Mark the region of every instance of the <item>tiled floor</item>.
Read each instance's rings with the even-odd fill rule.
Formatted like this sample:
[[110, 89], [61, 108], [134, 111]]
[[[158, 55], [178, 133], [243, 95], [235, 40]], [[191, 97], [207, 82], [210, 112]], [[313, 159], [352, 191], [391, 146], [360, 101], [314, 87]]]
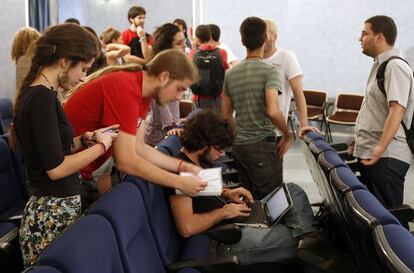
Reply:
[[[304, 157], [300, 148], [299, 140], [296, 140], [291, 147], [288, 152], [284, 159], [284, 182], [293, 182], [303, 187], [308, 195], [310, 202], [315, 202], [320, 201], [319, 193], [315, 183], [313, 181], [308, 167]], [[404, 203], [414, 207], [414, 168], [412, 163], [411, 166], [407, 174], [405, 182], [405, 190]]]

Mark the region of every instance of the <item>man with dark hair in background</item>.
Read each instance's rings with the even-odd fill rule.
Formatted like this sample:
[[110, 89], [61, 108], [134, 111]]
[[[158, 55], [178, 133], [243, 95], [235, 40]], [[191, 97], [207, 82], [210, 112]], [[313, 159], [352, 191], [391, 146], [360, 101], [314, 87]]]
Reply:
[[[263, 62], [264, 44], [267, 38], [266, 29], [266, 24], [262, 19], [255, 17], [249, 17], [243, 21], [240, 27], [242, 42], [246, 49], [247, 54], [245, 59], [226, 73], [224, 84], [224, 93], [222, 109], [223, 116], [227, 119], [233, 119], [233, 111], [236, 111], [235, 119], [237, 128], [237, 132], [233, 152], [242, 185], [252, 193], [255, 199], [261, 199], [280, 185], [283, 181], [281, 160], [276, 159], [282, 157], [287, 152], [292, 140], [292, 134], [289, 132], [285, 118], [279, 107], [278, 92], [280, 85], [279, 72], [271, 65]], [[278, 144], [276, 143], [275, 126], [282, 132], [283, 136]]]
[[[385, 207], [399, 206], [403, 205], [404, 181], [412, 159], [412, 154], [406, 140], [406, 136], [401, 124], [402, 120], [409, 129], [411, 124], [414, 105], [414, 85], [412, 71], [408, 64], [403, 60], [396, 58], [388, 60], [393, 56], [400, 56], [399, 51], [393, 47], [397, 36], [397, 28], [392, 18], [382, 15], [372, 17], [366, 20], [359, 40], [364, 54], [374, 59], [374, 63], [369, 76], [366, 88], [366, 94], [356, 121], [356, 134], [354, 154], [360, 162], [362, 180], [367, 184], [368, 188]], [[376, 76], [380, 65], [390, 60], [385, 69], [383, 86], [385, 90], [385, 95], [381, 90]]]
[[[195, 63], [199, 69], [200, 79], [199, 84], [192, 86], [192, 90], [195, 95], [193, 99], [196, 106], [205, 109], [205, 108], [214, 109], [219, 112], [221, 108], [221, 99], [222, 87], [224, 76], [224, 71], [228, 69], [229, 67], [227, 60], [227, 53], [223, 49], [217, 48], [217, 46], [211, 43], [211, 35], [209, 27], [206, 25], [199, 25], [196, 29], [195, 33], [197, 50], [191, 50], [189, 56]], [[205, 84], [216, 84], [214, 87], [221, 86], [215, 95], [199, 95], [195, 88], [209, 88], [214, 90], [213, 85], [209, 86], [205, 86]], [[222, 63], [218, 68], [214, 66], [215, 61]], [[204, 67], [199, 66], [201, 62]]]
[[122, 32], [122, 37], [124, 44], [129, 46], [131, 49], [131, 55], [126, 57], [126, 62], [132, 62], [141, 64], [145, 64], [150, 58], [150, 53], [147, 47], [153, 43], [153, 39], [151, 35], [145, 32], [144, 27], [146, 16], [146, 12], [144, 8], [139, 6], [132, 6], [128, 12], [128, 20], [130, 24], [130, 27]]
[[230, 68], [237, 64], [238, 62], [235, 56], [229, 47], [225, 44], [221, 42], [220, 41], [221, 31], [218, 25], [214, 24], [208, 24], [207, 26], [209, 27], [211, 35], [211, 43], [217, 47], [222, 49], [226, 51], [227, 55], [227, 60], [230, 67]]
[[74, 18], [68, 18], [63, 22], [66, 23], [73, 23], [79, 25], [80, 25], [80, 21], [78, 19]]

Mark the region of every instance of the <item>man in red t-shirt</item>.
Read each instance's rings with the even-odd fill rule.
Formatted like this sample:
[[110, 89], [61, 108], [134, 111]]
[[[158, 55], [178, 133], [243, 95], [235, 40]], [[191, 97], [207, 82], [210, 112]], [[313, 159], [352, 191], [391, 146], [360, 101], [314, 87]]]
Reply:
[[[211, 35], [209, 27], [206, 25], [199, 25], [196, 29], [195, 35], [196, 37], [196, 44], [198, 48], [197, 50], [191, 49], [189, 56], [193, 61], [194, 56], [198, 50], [203, 51], [211, 51], [217, 48], [214, 44], [211, 43]], [[194, 95], [193, 100], [196, 107], [214, 109], [219, 112], [221, 107], [221, 99], [222, 93], [219, 97], [202, 96]], [[222, 49], [218, 49], [219, 54], [220, 54], [224, 70], [228, 70], [229, 66], [227, 62], [227, 55], [226, 51]]]
[[175, 172], [187, 171], [197, 173], [200, 168], [167, 156], [144, 143], [145, 125], [145, 117], [152, 97], [161, 105], [173, 100], [179, 99], [183, 91], [187, 89], [197, 78], [197, 73], [195, 67], [184, 53], [178, 50], [171, 49], [158, 54], [146, 67], [144, 72], [138, 64], [135, 70], [129, 67], [127, 72], [121, 67], [116, 71], [105, 73], [83, 84], [70, 98], [64, 105], [65, 112], [77, 135], [119, 123], [119, 134], [111, 149], [81, 172], [82, 176], [88, 179], [94, 171], [112, 155], [115, 159], [117, 168], [124, 173], [141, 177], [146, 180], [165, 186], [179, 189], [192, 196], [207, 185], [197, 177], [180, 177], [162, 169]]
[[149, 47], [153, 42], [153, 37], [149, 34], [144, 31], [144, 25], [146, 16], [146, 12], [144, 8], [139, 6], [134, 6], [129, 9], [128, 14], [128, 20], [130, 24], [130, 27], [122, 32], [122, 37], [124, 44], [129, 46], [131, 49], [131, 54], [125, 58], [125, 62], [132, 62], [141, 64], [145, 64], [150, 58], [150, 54]]

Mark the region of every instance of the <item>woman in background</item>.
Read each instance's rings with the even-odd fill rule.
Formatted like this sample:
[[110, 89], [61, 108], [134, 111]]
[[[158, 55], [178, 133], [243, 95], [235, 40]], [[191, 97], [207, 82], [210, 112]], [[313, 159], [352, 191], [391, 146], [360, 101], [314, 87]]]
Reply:
[[[166, 136], [168, 131], [177, 127], [180, 118], [179, 101], [177, 100], [170, 102], [163, 106], [159, 106], [155, 100], [151, 100], [150, 110], [146, 118], [147, 126], [145, 136], [145, 142], [151, 146], [155, 146]], [[154, 33], [154, 42], [152, 46], [151, 53], [152, 58], [157, 54], [167, 49], [174, 48], [179, 49], [184, 51], [185, 47], [185, 38], [183, 34], [175, 24], [167, 23], [157, 29]]]
[[11, 58], [16, 65], [16, 90], [20, 90], [20, 88], [24, 78], [27, 74], [30, 68], [31, 60], [33, 53], [33, 48], [32, 46], [36, 40], [40, 37], [40, 33], [35, 29], [31, 27], [26, 27], [20, 29], [14, 36], [12, 44]]

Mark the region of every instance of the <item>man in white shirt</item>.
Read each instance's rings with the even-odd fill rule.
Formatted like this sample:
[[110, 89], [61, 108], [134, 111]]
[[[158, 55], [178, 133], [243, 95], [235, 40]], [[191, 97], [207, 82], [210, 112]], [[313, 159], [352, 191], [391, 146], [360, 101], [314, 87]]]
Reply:
[[411, 124], [414, 105], [414, 83], [411, 69], [407, 63], [400, 59], [391, 59], [387, 65], [384, 74], [384, 83], [385, 95], [381, 92], [376, 76], [380, 66], [391, 57], [400, 55], [398, 49], [393, 47], [397, 36], [397, 28], [392, 18], [380, 14], [366, 20], [359, 40], [361, 44], [363, 54], [373, 58], [374, 62], [366, 86], [366, 94], [356, 121], [356, 134], [354, 154], [362, 165], [360, 171], [362, 181], [366, 183], [367, 187], [385, 207], [394, 207], [403, 205], [404, 187], [405, 177], [412, 159], [412, 155], [406, 140], [406, 136], [401, 124], [402, 120], [409, 128]]
[[[305, 98], [303, 92], [303, 87], [302, 83], [303, 73], [301, 68], [294, 53], [288, 50], [277, 48], [276, 44], [277, 38], [277, 26], [275, 22], [269, 19], [264, 19], [267, 26], [267, 41], [265, 42], [264, 53], [264, 61], [275, 66], [282, 77], [281, 79], [281, 93], [279, 96], [279, 106], [286, 119], [287, 119], [289, 111], [292, 95], [294, 96], [296, 107], [299, 113], [300, 126], [299, 135], [302, 138], [305, 132], [310, 130], [314, 131], [318, 131], [317, 128], [308, 126], [307, 107]], [[281, 132], [277, 130], [277, 135], [281, 137]]]

